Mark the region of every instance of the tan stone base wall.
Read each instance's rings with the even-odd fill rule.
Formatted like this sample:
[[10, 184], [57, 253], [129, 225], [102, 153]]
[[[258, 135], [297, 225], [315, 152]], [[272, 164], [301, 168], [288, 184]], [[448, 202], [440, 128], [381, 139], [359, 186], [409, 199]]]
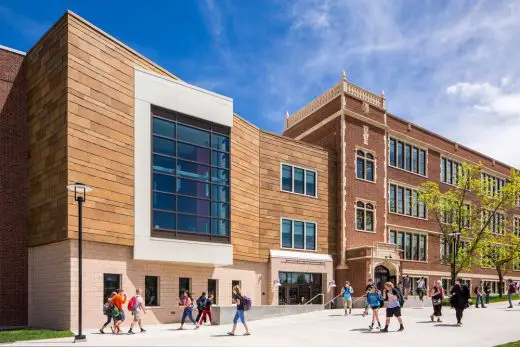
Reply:
[[[159, 307], [150, 307], [145, 318], [145, 324], [171, 323], [180, 321], [182, 312], [176, 304], [179, 290], [179, 277], [191, 277], [191, 288], [194, 298], [198, 297], [202, 291], [207, 291], [207, 279], [217, 279], [218, 305], [231, 305], [231, 280], [240, 280], [243, 292], [252, 298], [254, 305], [268, 304], [268, 294], [267, 281], [269, 269], [267, 263], [236, 262], [233, 266], [219, 267], [188, 265], [174, 263], [141, 261], [133, 260], [131, 247], [89, 242], [84, 242], [83, 255], [83, 327], [87, 329], [100, 327], [105, 320], [102, 310], [103, 300], [103, 273], [121, 274], [122, 287], [126, 290], [129, 298], [134, 294], [136, 288], [144, 288], [145, 276], [159, 276]], [[77, 241], [64, 241], [49, 245], [29, 248], [29, 325], [49, 328], [77, 329], [78, 280]]]

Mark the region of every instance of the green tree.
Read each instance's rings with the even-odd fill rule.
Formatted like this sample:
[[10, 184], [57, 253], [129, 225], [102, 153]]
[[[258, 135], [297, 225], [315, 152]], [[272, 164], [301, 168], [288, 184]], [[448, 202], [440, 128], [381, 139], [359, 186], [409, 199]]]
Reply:
[[[482, 165], [475, 165], [463, 164], [461, 165], [453, 166], [449, 172], [442, 173], [449, 176], [453, 185], [440, 185], [434, 181], [428, 181], [422, 184], [419, 199], [428, 205], [428, 215], [436, 220], [445, 246], [442, 262], [450, 266], [452, 282], [454, 282], [461, 270], [471, 268], [471, 265], [480, 265], [484, 250], [497, 243], [499, 235], [506, 235], [506, 218], [512, 218], [511, 213], [517, 204], [520, 193], [520, 172], [513, 169], [506, 180], [498, 180], [484, 173]], [[501, 238], [508, 243], [510, 239]], [[500, 258], [500, 262], [508, 257]]]

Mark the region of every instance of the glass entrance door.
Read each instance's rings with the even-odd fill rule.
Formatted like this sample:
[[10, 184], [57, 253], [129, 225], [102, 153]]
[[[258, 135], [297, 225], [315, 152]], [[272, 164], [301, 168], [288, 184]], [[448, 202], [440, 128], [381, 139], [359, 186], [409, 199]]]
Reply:
[[[279, 305], [292, 305], [305, 304], [312, 298], [318, 294], [322, 293], [322, 274], [305, 273], [279, 272], [279, 278], [281, 286], [279, 288]], [[312, 300], [312, 304], [318, 304], [323, 303], [323, 298], [320, 296]]]

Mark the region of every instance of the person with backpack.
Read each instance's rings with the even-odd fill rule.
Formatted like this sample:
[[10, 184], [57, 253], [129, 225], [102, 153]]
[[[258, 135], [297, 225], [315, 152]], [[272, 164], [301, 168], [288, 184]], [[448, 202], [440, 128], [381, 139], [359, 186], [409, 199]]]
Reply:
[[124, 289], [120, 289], [116, 291], [116, 295], [111, 299], [112, 314], [114, 322], [114, 333], [119, 334], [121, 330], [120, 326], [125, 320], [125, 313], [122, 305], [126, 303], [127, 296], [124, 292]]
[[475, 308], [479, 308], [479, 302], [481, 303], [481, 307], [484, 308], [486, 308], [485, 304], [484, 306], [484, 301], [482, 287], [482, 283], [481, 281], [480, 285], [475, 286], [474, 291], [475, 296], [476, 294], [476, 303]]
[[508, 309], [509, 308], [513, 308], [512, 297], [516, 292], [516, 286], [512, 279], [509, 279], [508, 282], [508, 286], [507, 295], [509, 303]]
[[461, 321], [463, 316], [463, 312], [468, 306], [468, 302], [470, 295], [470, 291], [467, 285], [462, 285], [462, 279], [458, 278], [450, 292], [451, 296], [450, 299], [450, 303], [453, 308], [455, 308], [457, 321], [457, 326], [463, 326]]
[[386, 282], [384, 285], [384, 293], [385, 301], [388, 302], [386, 310], [386, 321], [385, 328], [380, 331], [387, 334], [391, 318], [395, 316], [400, 324], [398, 331], [403, 331], [404, 329], [401, 312], [401, 308], [404, 303], [404, 298], [401, 292], [394, 286], [392, 282]]
[[205, 306], [202, 309], [202, 314], [200, 318], [197, 322], [197, 325], [195, 329], [199, 329], [203, 322], [205, 323], [206, 321], [206, 317], [208, 317], [211, 326], [212, 322], [211, 313], [211, 307], [213, 304], [213, 295], [210, 294], [207, 298], [205, 302]]
[[[103, 306], [103, 314], [107, 316], [107, 320], [106, 321], [103, 325], [100, 330], [99, 330], [101, 334], [104, 334], [104, 329], [111, 323], [113, 316], [112, 317], [111, 302], [113, 297], [117, 294], [116, 292], [112, 292], [110, 295]], [[113, 327], [111, 327], [113, 334], [114, 330]]]
[[441, 320], [442, 314], [442, 305], [443, 293], [444, 293], [441, 280], [436, 280], [435, 284], [430, 293], [430, 294], [432, 301], [433, 309], [433, 313], [430, 317], [432, 322], [434, 322], [436, 317], [438, 323], [443, 321]]
[[138, 288], [140, 289], [136, 289], [136, 295], [130, 299], [128, 306], [128, 310], [133, 314], [133, 320], [129, 329], [128, 334], [135, 334], [133, 331], [134, 324], [136, 323], [139, 325], [141, 333], [147, 332], [142, 326], [142, 322], [141, 311], [146, 315], [146, 310], [143, 302], [142, 295], [142, 289]]
[[[366, 297], [370, 291], [372, 287], [375, 287], [371, 278], [369, 278], [368, 281], [368, 283], [365, 289], [365, 293], [364, 296]], [[368, 310], [369, 306], [367, 299], [365, 302], [364, 308], [364, 312], [362, 313], [362, 317], [366, 316], [368, 314]]]
[[183, 313], [181, 321], [181, 325], [179, 329], [177, 330], [183, 330], [183, 328], [186, 318], [189, 318], [196, 326], [196, 322], [194, 319], [192, 315], [193, 307], [193, 300], [188, 290], [183, 291], [183, 295], [182, 299], [178, 298], [179, 302], [179, 306], [183, 306]]
[[354, 292], [353, 288], [350, 285], [349, 281], [346, 281], [344, 286], [341, 291], [342, 296], [343, 294], [344, 303], [344, 307], [345, 315], [350, 314], [351, 314], [352, 306], [352, 295]]
[[376, 321], [378, 325], [378, 329], [381, 329], [381, 326], [378, 313], [382, 302], [384, 303], [384, 299], [381, 294], [379, 290], [378, 291], [375, 287], [371, 287], [369, 292], [367, 294], [367, 302], [369, 306], [372, 310], [372, 322], [369, 326], [369, 330], [372, 330]]
[[197, 312], [196, 322], [200, 322], [199, 321], [202, 315], [204, 308], [206, 305], [207, 295], [206, 297], [206, 292], [202, 292], [201, 296], [198, 298], [196, 302], [197, 308], [198, 314]]
[[484, 282], [483, 289], [483, 290], [485, 297], [485, 303], [486, 305], [490, 304], [490, 299], [491, 289], [489, 283], [490, 282]]
[[240, 319], [246, 331], [243, 336], [249, 336], [250, 334], [248, 327], [245, 321], [244, 311], [249, 309], [251, 306], [251, 302], [250, 298], [243, 296], [241, 292], [240, 287], [237, 285], [232, 288], [233, 300], [236, 305], [237, 309], [233, 321], [233, 326], [232, 331], [226, 334], [234, 337], [238, 321]]

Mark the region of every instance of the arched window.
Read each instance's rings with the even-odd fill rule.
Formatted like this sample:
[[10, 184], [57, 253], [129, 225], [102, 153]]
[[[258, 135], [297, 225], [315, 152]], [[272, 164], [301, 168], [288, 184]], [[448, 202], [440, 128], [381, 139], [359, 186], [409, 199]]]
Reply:
[[359, 200], [356, 204], [356, 229], [364, 231], [374, 231], [374, 206], [370, 203], [364, 203]]
[[365, 152], [361, 150], [357, 150], [356, 154], [357, 158], [356, 163], [356, 178], [372, 181], [374, 181], [374, 158], [373, 154], [369, 153], [365, 153]]

